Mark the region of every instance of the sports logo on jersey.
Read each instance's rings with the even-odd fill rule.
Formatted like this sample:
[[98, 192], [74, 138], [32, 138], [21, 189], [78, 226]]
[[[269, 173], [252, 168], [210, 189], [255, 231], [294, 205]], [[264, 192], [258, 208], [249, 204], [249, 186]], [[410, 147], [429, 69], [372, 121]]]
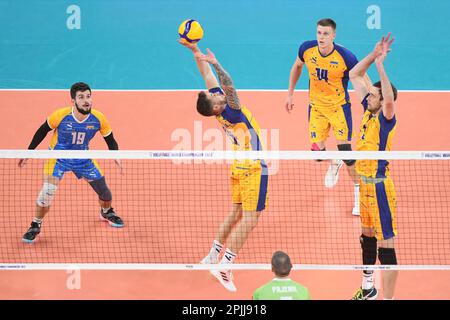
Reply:
[[95, 126], [91, 125], [89, 125], [85, 128], [88, 130], [92, 130], [95, 129]]
[[316, 132], [311, 132], [311, 138], [316, 138]]
[[312, 64], [317, 64], [317, 58], [315, 57], [313, 57], [310, 59]]
[[344, 130], [343, 129], [339, 129], [338, 131], [338, 135], [342, 136], [344, 134]]
[[338, 61], [330, 61], [330, 64], [338, 65]]

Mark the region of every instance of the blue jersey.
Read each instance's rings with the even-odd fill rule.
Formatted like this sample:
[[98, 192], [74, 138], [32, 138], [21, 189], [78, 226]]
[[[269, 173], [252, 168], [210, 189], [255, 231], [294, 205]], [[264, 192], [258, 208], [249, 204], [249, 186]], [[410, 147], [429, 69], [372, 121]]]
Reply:
[[[90, 141], [98, 131], [105, 137], [111, 134], [112, 130], [108, 122], [103, 114], [96, 110], [92, 110], [86, 119], [81, 122], [74, 117], [72, 107], [68, 107], [57, 110], [48, 117], [47, 122], [50, 127], [55, 130], [50, 145], [50, 149], [57, 150], [88, 150]], [[90, 181], [102, 178], [103, 174], [95, 160], [87, 159], [49, 159], [44, 166], [44, 174], [53, 176], [62, 179], [65, 172], [71, 171], [75, 174], [77, 178], [84, 178]]]
[[59, 150], [88, 150], [90, 141], [99, 130], [103, 137], [110, 135], [112, 131], [110, 126], [104, 115], [100, 112], [96, 110], [92, 110], [88, 117], [81, 122], [75, 118], [72, 111], [72, 107], [65, 107], [67, 108], [58, 109], [48, 117], [47, 122], [50, 127], [55, 130], [50, 145], [50, 149]]

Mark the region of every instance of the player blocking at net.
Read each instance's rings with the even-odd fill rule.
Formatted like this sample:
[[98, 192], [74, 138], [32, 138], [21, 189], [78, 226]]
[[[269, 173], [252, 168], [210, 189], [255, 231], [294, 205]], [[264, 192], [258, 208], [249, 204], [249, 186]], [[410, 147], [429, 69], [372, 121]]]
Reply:
[[[92, 108], [91, 89], [87, 84], [80, 82], [72, 85], [70, 91], [72, 106], [59, 109], [51, 114], [36, 132], [28, 148], [35, 149], [44, 139], [49, 131], [54, 131], [49, 150], [88, 150], [89, 143], [98, 131], [102, 134], [110, 150], [118, 150], [118, 144], [114, 137], [109, 123], [102, 113]], [[112, 200], [112, 194], [106, 183], [105, 177], [95, 160], [91, 159], [48, 159], [44, 166], [44, 182], [37, 199], [35, 216], [30, 227], [23, 237], [23, 242], [32, 243], [40, 232], [43, 219], [48, 212], [57, 190], [58, 184], [66, 172], [72, 171], [78, 179], [85, 178], [98, 195], [101, 208], [100, 215], [101, 219], [108, 222], [113, 227], [123, 227], [124, 223], [111, 206]], [[18, 167], [23, 167], [28, 159], [21, 159]], [[116, 159], [116, 163], [122, 173], [122, 167], [120, 161]]]
[[[221, 225], [208, 255], [200, 262], [204, 264], [213, 264], [218, 263], [223, 264], [223, 270], [211, 270], [211, 272], [228, 291], [237, 291], [232, 279], [232, 274], [226, 265], [233, 263], [239, 251], [244, 244], [248, 236], [257, 224], [261, 213], [265, 208], [267, 203], [268, 169], [264, 160], [236, 160], [231, 164], [231, 174], [230, 179], [232, 194], [232, 209], [230, 213]], [[230, 76], [219, 63], [214, 54], [208, 48], [205, 56], [195, 44], [178, 41], [193, 52], [197, 66], [206, 84], [208, 91], [202, 91], [198, 94], [197, 111], [202, 115], [207, 117], [214, 116], [218, 121], [232, 141], [234, 150], [247, 151], [258, 151], [263, 150], [260, 134], [260, 127], [248, 109], [241, 104], [232, 80]], [[227, 241], [228, 245], [219, 263], [219, 255]], [[212, 65], [220, 81], [220, 85], [212, 70]]]
[[[362, 231], [360, 240], [364, 265], [374, 265], [378, 256], [381, 265], [396, 265], [397, 261], [394, 240], [397, 234], [396, 219], [396, 195], [393, 182], [390, 176], [389, 162], [385, 160], [356, 160], [356, 170], [360, 177], [360, 216]], [[387, 151], [391, 150], [397, 122], [395, 114], [395, 101], [397, 97], [397, 90], [390, 81], [384, 67], [384, 61], [390, 49], [389, 48], [394, 39], [390, 39], [390, 33], [378, 42], [373, 51], [357, 64], [349, 73], [356, 92], [359, 96], [363, 106], [364, 112], [356, 148], [357, 151]], [[374, 285], [373, 272], [364, 270], [363, 274], [362, 285], [353, 297], [354, 300], [373, 300], [377, 298], [378, 292]], [[383, 293], [385, 299], [393, 299], [398, 270], [385, 270], [383, 276]], [[372, 85], [369, 79], [363, 75], [374, 62], [381, 79]]]

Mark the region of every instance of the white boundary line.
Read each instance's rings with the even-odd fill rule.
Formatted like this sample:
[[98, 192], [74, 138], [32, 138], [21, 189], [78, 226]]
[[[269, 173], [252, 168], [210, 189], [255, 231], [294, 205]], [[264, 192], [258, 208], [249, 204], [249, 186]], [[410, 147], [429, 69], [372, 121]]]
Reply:
[[[93, 91], [116, 92], [197, 92], [205, 89], [204, 88], [194, 89], [100, 89], [92, 88]], [[0, 88], [0, 92], [5, 91], [65, 91], [69, 91], [69, 89], [33, 88], [31, 89], [17, 88], [9, 88], [11, 89], [4, 88]], [[237, 91], [244, 92], [287, 92], [287, 89], [237, 89]], [[420, 93], [450, 93], [450, 90], [398, 90], [399, 92]], [[296, 89], [295, 92], [308, 92], [308, 89]], [[347, 90], [350, 92], [354, 92], [353, 88], [352, 90]]]
[[118, 151], [100, 150], [0, 150], [0, 158], [19, 159], [25, 158], [42, 159], [89, 159], [93, 158], [98, 159], [130, 159], [183, 160], [193, 160], [197, 161], [208, 160], [232, 160], [237, 159], [241, 160], [250, 159], [281, 160], [305, 160], [326, 159], [330, 160], [335, 159], [349, 159], [362, 160], [369, 159], [376, 160], [380, 159], [387, 160], [450, 160], [450, 151], [348, 151], [344, 152], [340, 151], [199, 151], [191, 150], [187, 151], [165, 150], [122, 150]]
[[[75, 263], [71, 264], [67, 263], [36, 263], [18, 264], [4, 263], [0, 265], [0, 270], [67, 270], [71, 269], [88, 270], [220, 270], [224, 268], [224, 264], [139, 264], [127, 263], [123, 264], [101, 263], [96, 264], [82, 263]], [[293, 264], [293, 270], [345, 270], [349, 271], [360, 270], [414, 270], [450, 270], [450, 265], [373, 265], [369, 266], [359, 265], [311, 265]], [[271, 264], [227, 264], [226, 268], [232, 270], [271, 270]]]

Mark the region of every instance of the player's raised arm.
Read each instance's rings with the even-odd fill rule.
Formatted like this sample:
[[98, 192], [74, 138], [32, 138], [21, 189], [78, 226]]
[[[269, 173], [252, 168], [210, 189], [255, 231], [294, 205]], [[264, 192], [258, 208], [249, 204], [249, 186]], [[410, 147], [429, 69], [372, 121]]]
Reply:
[[204, 80], [207, 88], [208, 89], [219, 87], [219, 84], [208, 62], [201, 60], [202, 54], [196, 43], [191, 43], [181, 40], [177, 41], [184, 46], [192, 51], [198, 68], [200, 73]]
[[[33, 150], [44, 140], [46, 136], [49, 131], [53, 130], [49, 125], [47, 121], [47, 119], [39, 128], [34, 135], [30, 144], [29, 145], [28, 150]], [[27, 159], [20, 159], [18, 163], [19, 167], [23, 167], [26, 163]]]
[[394, 92], [390, 81], [384, 68], [383, 62], [388, 52], [384, 52], [374, 60], [380, 77], [382, 95], [383, 99], [382, 106], [382, 111], [384, 116], [387, 120], [391, 120], [395, 114]]
[[293, 96], [296, 85], [301, 75], [302, 69], [304, 62], [297, 57], [291, 69], [290, 74], [289, 80], [288, 95], [286, 99], [285, 106], [285, 107], [288, 112], [292, 111], [294, 105]]
[[241, 109], [240, 102], [235, 89], [234, 84], [229, 74], [225, 71], [216, 58], [213, 52], [206, 48], [208, 54], [199, 57], [200, 60], [205, 61], [211, 64], [214, 68], [220, 81], [220, 85], [224, 91], [228, 104], [231, 108], [239, 110]]
[[381, 41], [378, 42], [372, 52], [368, 54], [365, 58], [360, 61], [350, 70], [349, 75], [350, 79], [352, 83], [356, 93], [359, 95], [360, 101], [366, 96], [369, 91], [369, 86], [370, 82], [366, 74], [367, 71], [370, 66], [375, 60], [376, 58], [384, 52], [390, 52], [389, 48], [393, 41], [393, 37], [390, 41], [390, 32], [386, 37], [382, 37]]

